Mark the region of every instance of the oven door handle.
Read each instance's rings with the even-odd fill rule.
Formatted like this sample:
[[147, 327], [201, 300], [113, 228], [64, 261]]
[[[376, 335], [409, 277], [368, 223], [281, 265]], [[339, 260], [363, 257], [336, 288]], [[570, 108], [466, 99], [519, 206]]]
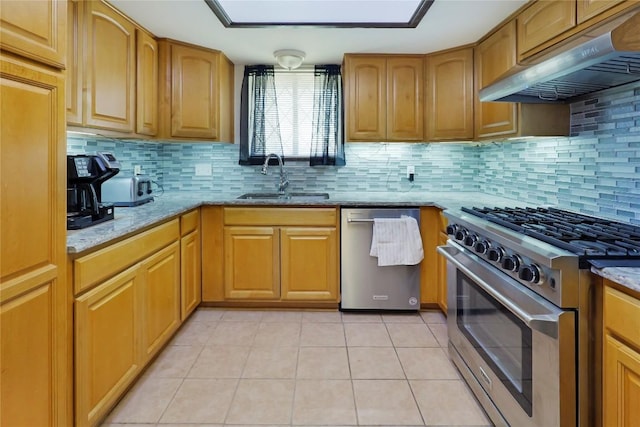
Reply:
[[455, 258], [455, 255], [462, 251], [452, 246], [439, 246], [436, 251], [444, 256], [450, 262], [472, 279], [483, 289], [521, 320], [530, 328], [540, 332], [555, 339], [558, 339], [558, 317], [552, 314], [538, 315], [532, 315], [524, 311], [519, 307], [496, 291], [492, 286], [484, 281]]

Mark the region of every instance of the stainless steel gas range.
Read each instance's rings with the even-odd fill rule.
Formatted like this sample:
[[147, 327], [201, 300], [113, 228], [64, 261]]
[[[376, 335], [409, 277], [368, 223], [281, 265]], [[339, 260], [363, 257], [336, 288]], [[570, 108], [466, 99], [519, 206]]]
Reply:
[[449, 220], [447, 245], [438, 249], [447, 262], [449, 354], [489, 416], [496, 425], [552, 427], [557, 426], [599, 426], [600, 418], [595, 402], [599, 399], [601, 379], [597, 373], [601, 358], [600, 341], [601, 332], [600, 287], [589, 266], [640, 265], [640, 228], [629, 225], [551, 208], [463, 208], [461, 212], [444, 212]]

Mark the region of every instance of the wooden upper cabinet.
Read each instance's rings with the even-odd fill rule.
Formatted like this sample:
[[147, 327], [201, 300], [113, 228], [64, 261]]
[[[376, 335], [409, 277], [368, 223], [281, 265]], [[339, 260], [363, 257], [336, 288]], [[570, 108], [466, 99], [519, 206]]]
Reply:
[[382, 56], [345, 56], [345, 69], [347, 90], [345, 92], [346, 97], [348, 136], [348, 140], [381, 141], [386, 138], [386, 100], [387, 96], [386, 73], [387, 60]]
[[426, 118], [425, 133], [427, 141], [450, 140], [461, 140], [472, 139], [474, 135], [473, 97], [473, 48], [465, 48], [438, 54], [428, 55], [425, 61], [426, 77]]
[[66, 63], [67, 5], [66, 0], [32, 0], [28, 1], [3, 1], [0, 10], [0, 47], [4, 50], [10, 51], [19, 55], [59, 68], [64, 68]]
[[393, 141], [422, 141], [424, 128], [423, 81], [424, 60], [422, 56], [417, 57], [391, 57], [387, 59], [387, 139]]
[[633, 1], [615, 0], [577, 0], [577, 23], [582, 23], [618, 5], [625, 3], [633, 3]]
[[424, 116], [423, 95], [423, 56], [414, 55], [345, 55], [347, 121], [348, 139], [355, 141], [423, 141]]
[[137, 81], [136, 102], [136, 133], [154, 136], [158, 130], [158, 46], [156, 41], [152, 36], [139, 29], [136, 32]]
[[544, 0], [535, 2], [516, 17], [517, 27], [517, 37], [518, 59], [522, 60], [546, 47], [544, 43], [572, 28], [576, 25], [576, 3], [573, 1], [565, 1]]
[[85, 74], [86, 90], [86, 104], [84, 110], [84, 125], [125, 132], [133, 132], [135, 128], [136, 54], [135, 25], [111, 7], [100, 1], [86, 2], [85, 38], [86, 64]]
[[[516, 22], [512, 20], [499, 29], [488, 38], [476, 46], [474, 58], [476, 92], [494, 82], [502, 75], [506, 73], [516, 65]], [[476, 137], [487, 137], [502, 136], [516, 133], [517, 127], [517, 107], [516, 103], [496, 102], [480, 102], [476, 95], [475, 114]]]
[[161, 137], [201, 139], [232, 142], [232, 104], [233, 82], [229, 77], [233, 66], [221, 52], [161, 39], [160, 44], [161, 83], [162, 97], [160, 107], [160, 115]]

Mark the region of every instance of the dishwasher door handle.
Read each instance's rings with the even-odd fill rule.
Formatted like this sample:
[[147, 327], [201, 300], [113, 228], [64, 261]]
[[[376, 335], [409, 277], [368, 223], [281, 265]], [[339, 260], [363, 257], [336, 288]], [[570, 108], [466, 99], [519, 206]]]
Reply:
[[373, 223], [374, 221], [374, 219], [364, 218], [348, 218], [347, 221], [349, 223]]

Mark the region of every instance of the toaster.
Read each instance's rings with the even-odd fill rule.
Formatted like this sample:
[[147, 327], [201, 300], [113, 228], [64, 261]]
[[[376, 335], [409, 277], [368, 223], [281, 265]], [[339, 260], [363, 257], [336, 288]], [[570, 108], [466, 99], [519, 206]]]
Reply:
[[113, 203], [116, 206], [137, 206], [149, 202], [153, 200], [151, 184], [151, 180], [148, 176], [142, 175], [127, 177], [114, 177], [104, 182], [101, 189], [101, 201]]

